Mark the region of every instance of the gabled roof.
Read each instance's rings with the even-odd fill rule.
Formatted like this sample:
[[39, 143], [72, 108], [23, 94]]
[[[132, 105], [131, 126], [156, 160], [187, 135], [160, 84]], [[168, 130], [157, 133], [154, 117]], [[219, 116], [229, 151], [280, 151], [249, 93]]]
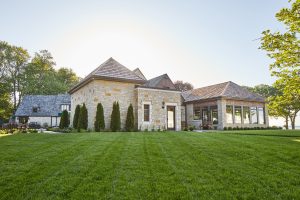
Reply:
[[110, 80], [121, 81], [127, 82], [140, 83], [140, 84], [145, 83], [145, 79], [142, 78], [135, 73], [124, 66], [112, 58], [110, 58], [102, 64], [88, 75], [72, 88], [69, 92], [71, 94], [86, 84], [90, 81], [94, 79]]
[[209, 99], [218, 98], [237, 99], [242, 100], [253, 101], [264, 102], [265, 100], [263, 97], [257, 94], [253, 93], [233, 82], [229, 81], [230, 82], [226, 82], [209, 86], [196, 89], [188, 91], [182, 93], [183, 99], [184, 97], [185, 102], [189, 102], [202, 100]]
[[[58, 116], [61, 111], [61, 105], [63, 104], [67, 105], [66, 104], [70, 105], [71, 103], [71, 99], [70, 95], [66, 94], [61, 94], [57, 95], [27, 95], [24, 97], [15, 114], [17, 116], [26, 116], [37, 117], [54, 116]], [[33, 107], [34, 107], [38, 108], [38, 112], [33, 112]]]
[[147, 80], [139, 68], [135, 68], [137, 69], [133, 70], [134, 73], [142, 79], [146, 81]]
[[167, 74], [163, 74], [163, 75], [153, 78], [149, 80], [144, 84], [141, 86], [140, 87], [152, 88], [163, 89], [172, 90], [176, 90], [174, 83], [171, 80]]

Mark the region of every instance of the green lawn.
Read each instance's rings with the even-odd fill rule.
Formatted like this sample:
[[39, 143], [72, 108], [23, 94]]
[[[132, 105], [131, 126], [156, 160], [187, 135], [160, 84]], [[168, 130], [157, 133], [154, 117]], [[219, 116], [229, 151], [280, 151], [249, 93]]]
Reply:
[[82, 133], [50, 135], [46, 134], [22, 134], [4, 137], [0, 137], [0, 199], [121, 199], [259, 199], [300, 199], [300, 131], [232, 131], [213, 133], [178, 132], [142, 133]]

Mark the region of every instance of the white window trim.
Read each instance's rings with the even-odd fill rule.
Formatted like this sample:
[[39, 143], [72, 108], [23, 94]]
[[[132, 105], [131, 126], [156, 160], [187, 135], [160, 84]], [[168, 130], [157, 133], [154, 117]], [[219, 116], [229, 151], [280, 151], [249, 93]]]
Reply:
[[[152, 116], [152, 102], [148, 101], [144, 101], [146, 102], [142, 102], [142, 123], [145, 124], [151, 124]], [[147, 105], [149, 105], [149, 121], [144, 121], [144, 107], [145, 103]]]

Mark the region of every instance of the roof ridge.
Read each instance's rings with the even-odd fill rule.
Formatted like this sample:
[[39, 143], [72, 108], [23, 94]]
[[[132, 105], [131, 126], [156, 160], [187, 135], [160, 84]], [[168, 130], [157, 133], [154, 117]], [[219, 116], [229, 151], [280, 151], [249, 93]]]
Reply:
[[[228, 88], [231, 82], [232, 81], [228, 81], [226, 85], [220, 95], [223, 96], [226, 91]], [[224, 83], [226, 83], [225, 81]]]

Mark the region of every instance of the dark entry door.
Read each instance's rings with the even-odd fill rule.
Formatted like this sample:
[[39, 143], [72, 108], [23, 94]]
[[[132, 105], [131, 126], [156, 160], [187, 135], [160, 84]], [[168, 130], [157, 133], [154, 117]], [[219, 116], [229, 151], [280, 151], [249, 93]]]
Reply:
[[167, 129], [170, 130], [175, 130], [175, 106], [167, 106]]

